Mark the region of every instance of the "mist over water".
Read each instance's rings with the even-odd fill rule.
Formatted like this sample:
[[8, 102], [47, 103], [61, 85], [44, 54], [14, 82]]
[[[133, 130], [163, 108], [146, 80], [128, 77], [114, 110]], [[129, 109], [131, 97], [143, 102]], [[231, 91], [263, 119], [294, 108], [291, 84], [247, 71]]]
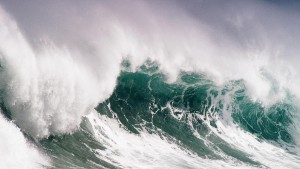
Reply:
[[19, 168], [12, 161], [25, 161], [25, 168], [220, 168], [300, 168], [299, 149], [300, 144], [299, 83], [300, 83], [299, 68], [299, 11], [300, 4], [296, 1], [287, 2], [275, 1], [192, 1], [116, 1], [77, 1], [42, 1], [32, 0], [26, 1], [0, 0], [0, 100], [2, 128], [1, 138], [6, 144], [10, 140], [20, 140], [0, 147], [1, 152], [5, 154], [16, 154], [20, 156], [7, 155], [0, 165], [6, 168]]

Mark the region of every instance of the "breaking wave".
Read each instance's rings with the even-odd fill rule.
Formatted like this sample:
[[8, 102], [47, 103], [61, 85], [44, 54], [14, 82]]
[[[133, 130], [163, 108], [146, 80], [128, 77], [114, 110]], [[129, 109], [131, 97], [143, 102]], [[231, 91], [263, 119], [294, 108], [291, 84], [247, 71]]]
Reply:
[[[87, 1], [75, 3], [70, 1], [28, 2], [17, 2], [13, 0], [0, 2], [0, 106], [1, 110], [0, 123], [0, 147], [1, 157], [0, 168], [162, 168], [300, 168], [300, 124], [299, 103], [300, 91], [297, 84], [300, 82], [298, 60], [300, 35], [297, 30], [299, 13], [290, 5], [278, 2], [260, 1], [244, 2], [230, 1], [222, 7], [217, 2], [199, 1], [185, 3], [178, 1], [141, 1], [131, 4], [115, 1]], [[89, 11], [84, 13], [82, 9]]]

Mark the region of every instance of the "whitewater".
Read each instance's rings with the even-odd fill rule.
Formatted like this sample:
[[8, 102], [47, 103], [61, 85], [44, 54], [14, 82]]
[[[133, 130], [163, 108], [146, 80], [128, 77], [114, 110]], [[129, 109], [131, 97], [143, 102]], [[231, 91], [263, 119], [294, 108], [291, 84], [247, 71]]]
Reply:
[[300, 67], [299, 16], [300, 3], [296, 1], [287, 2], [267, 0], [239, 1], [235, 0], [223, 1], [191, 1], [169, 0], [160, 1], [132, 0], [93, 0], [37, 1], [0, 0], [0, 169], [96, 169], [100, 168], [117, 169], [121, 168], [144, 169], [186, 168], [193, 169], [245, 168], [296, 169], [300, 168]]

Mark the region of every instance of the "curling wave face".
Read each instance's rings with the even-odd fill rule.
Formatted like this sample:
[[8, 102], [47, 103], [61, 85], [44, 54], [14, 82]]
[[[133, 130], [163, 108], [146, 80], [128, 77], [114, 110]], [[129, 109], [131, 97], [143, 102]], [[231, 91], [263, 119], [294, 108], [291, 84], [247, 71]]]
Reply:
[[[117, 86], [110, 98], [97, 106], [96, 110], [86, 117], [82, 123], [80, 130], [71, 135], [50, 138], [42, 140], [41, 144], [49, 151], [55, 162], [55, 166], [59, 168], [72, 167], [78, 167], [95, 168], [99, 167], [112, 168], [163, 168], [167, 167], [180, 168], [218, 168], [223, 165], [232, 168], [275, 168], [279, 166], [286, 168], [297, 168], [300, 162], [298, 157], [299, 151], [298, 146], [295, 142], [295, 136], [297, 113], [298, 109], [292, 96], [266, 107], [261, 104], [250, 99], [247, 95], [243, 80], [230, 81], [222, 86], [216, 85], [202, 74], [182, 72], [175, 83], [167, 83], [164, 75], [160, 73], [159, 68], [155, 63], [149, 61], [139, 68], [138, 72], [131, 72], [129, 62], [124, 61], [124, 68], [118, 79]], [[286, 160], [280, 160], [283, 156]], [[73, 150], [74, 146], [78, 148]]]

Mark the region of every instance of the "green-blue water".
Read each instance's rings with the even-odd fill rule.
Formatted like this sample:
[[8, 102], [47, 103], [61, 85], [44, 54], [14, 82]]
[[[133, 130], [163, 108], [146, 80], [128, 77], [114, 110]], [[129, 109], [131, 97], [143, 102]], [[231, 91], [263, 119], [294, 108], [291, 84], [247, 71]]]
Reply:
[[[138, 135], [142, 132], [146, 132], [166, 138], [170, 141], [191, 152], [202, 158], [206, 158], [216, 160], [228, 160], [228, 157], [247, 164], [251, 166], [264, 166], [257, 161], [252, 159], [250, 155], [227, 142], [210, 130], [215, 129], [218, 131], [217, 121], [220, 120], [224, 122], [237, 125], [244, 130], [253, 134], [260, 140], [269, 142], [279, 147], [283, 145], [289, 145], [291, 146], [295, 144], [291, 129], [293, 125], [293, 115], [297, 110], [292, 96], [289, 97], [268, 107], [264, 107], [261, 103], [253, 101], [247, 96], [247, 90], [243, 80], [228, 81], [225, 85], [217, 86], [203, 74], [190, 72], [181, 72], [177, 81], [172, 83], [166, 83], [166, 76], [159, 71], [159, 67], [154, 62], [148, 62], [135, 72], [130, 71], [130, 63], [124, 64], [123, 69], [118, 79], [116, 87], [111, 97], [97, 106], [96, 110], [101, 114], [118, 120], [121, 128], [123, 128], [133, 135]], [[117, 168], [121, 165], [116, 165], [108, 162], [97, 157], [96, 149], [100, 151], [106, 149], [105, 145], [95, 139], [88, 129], [89, 122], [84, 119], [79, 130], [73, 134], [60, 136], [53, 136], [47, 139], [43, 139], [39, 143], [54, 160], [54, 168], [69, 168], [79, 166], [86, 168]], [[229, 112], [230, 118], [224, 118]]]

